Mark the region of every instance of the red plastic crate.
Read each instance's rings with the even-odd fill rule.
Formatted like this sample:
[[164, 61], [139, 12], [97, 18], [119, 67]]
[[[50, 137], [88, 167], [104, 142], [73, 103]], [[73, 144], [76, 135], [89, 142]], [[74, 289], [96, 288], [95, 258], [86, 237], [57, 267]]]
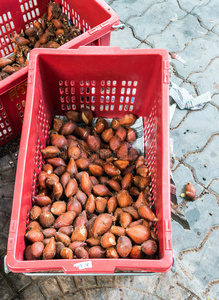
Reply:
[[[119, 270], [130, 270], [150, 272], [166, 272], [171, 268], [173, 260], [172, 255], [172, 241], [170, 207], [169, 154], [169, 115], [168, 80], [169, 64], [167, 51], [154, 49], [150, 50], [122, 50], [117, 47], [81, 47], [77, 50], [59, 50], [51, 51], [46, 49], [32, 50], [29, 70], [26, 109], [29, 113], [24, 115], [24, 123], [22, 131], [16, 178], [7, 252], [7, 265], [12, 272], [61, 271], [70, 274], [97, 273], [109, 274]], [[95, 116], [111, 117], [116, 116], [120, 117], [129, 112], [142, 116], [144, 121], [144, 141], [145, 155], [152, 179], [152, 192], [158, 218], [157, 227], [159, 239], [159, 259], [97, 259], [81, 260], [77, 259], [69, 260], [46, 260], [24, 261], [25, 235], [29, 212], [33, 204], [32, 198], [37, 192], [37, 176], [42, 168], [44, 161], [40, 150], [46, 146], [52, 119], [55, 115], [64, 115], [68, 109], [78, 110], [84, 106], [89, 107], [94, 111]], [[86, 261], [91, 261], [92, 268], [78, 269], [76, 264]]]
[[[110, 36], [114, 25], [119, 25], [119, 16], [102, 0], [53, 0], [61, 5], [63, 12], [65, 12], [75, 25], [79, 27], [84, 33], [60, 47], [59, 49], [73, 49], [83, 45], [110, 46]], [[21, 133], [25, 104], [28, 67], [17, 72], [0, 82], [0, 147]], [[46, 12], [49, 0], [9, 0], [5, 1], [1, 1], [0, 10], [0, 57], [8, 55], [13, 52], [14, 45], [10, 42], [12, 37], [29, 26]]]

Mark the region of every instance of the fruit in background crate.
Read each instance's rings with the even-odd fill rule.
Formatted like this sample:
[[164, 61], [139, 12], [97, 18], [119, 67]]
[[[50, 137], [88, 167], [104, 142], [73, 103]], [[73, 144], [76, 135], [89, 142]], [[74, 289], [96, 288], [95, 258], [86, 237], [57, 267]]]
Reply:
[[65, 13], [62, 13], [61, 7], [55, 2], [50, 1], [47, 12], [37, 21], [33, 22], [33, 27], [26, 28], [25, 30], [21, 30], [20, 34], [13, 37], [11, 41], [13, 43], [15, 43], [14, 54], [9, 55], [8, 57], [4, 57], [0, 58], [0, 81], [6, 78], [15, 72], [28, 65], [28, 56], [31, 49], [36, 48], [57, 48], [64, 44], [68, 42], [82, 33], [82, 32], [77, 26], [71, 25], [71, 21], [70, 21]]
[[11, 54], [11, 55], [6, 58], [7, 57], [1, 57], [0, 60], [0, 80], [2, 80], [6, 78], [13, 73], [19, 69], [19, 65], [17, 64], [15, 64], [15, 54]]
[[[92, 129], [93, 113], [87, 108], [80, 112], [70, 111], [66, 113], [68, 121], [64, 121], [58, 117], [54, 118], [49, 143], [41, 152], [45, 160], [45, 164], [38, 176], [39, 190], [37, 195], [33, 197], [34, 205], [30, 211], [30, 222], [26, 235], [27, 245], [32, 244], [33, 254], [28, 246], [25, 251], [25, 259], [48, 259], [57, 258], [69, 259], [76, 258], [80, 259], [97, 258], [124, 258], [141, 259], [156, 254], [158, 237], [154, 225], [157, 220], [154, 210], [151, 206], [151, 195], [149, 187], [151, 179], [148, 175], [148, 168], [145, 160], [132, 145], [135, 139], [135, 132], [129, 127], [137, 119], [133, 114], [124, 115], [121, 120], [114, 118], [109, 129], [107, 121], [100, 116]], [[78, 127], [78, 121], [84, 121], [84, 127]], [[43, 27], [49, 21], [44, 18]], [[50, 19], [58, 26], [59, 22]]]

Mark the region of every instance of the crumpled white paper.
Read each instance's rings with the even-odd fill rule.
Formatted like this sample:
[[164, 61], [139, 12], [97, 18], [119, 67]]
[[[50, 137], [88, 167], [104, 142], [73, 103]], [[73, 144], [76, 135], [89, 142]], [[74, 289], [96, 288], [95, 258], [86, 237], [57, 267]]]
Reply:
[[206, 102], [212, 101], [211, 100], [211, 96], [210, 92], [208, 92], [196, 97], [193, 97], [186, 89], [182, 88], [181, 88], [174, 83], [172, 82], [170, 82], [169, 89], [169, 94], [177, 104], [178, 105], [180, 109], [186, 109], [197, 110], [202, 108]]

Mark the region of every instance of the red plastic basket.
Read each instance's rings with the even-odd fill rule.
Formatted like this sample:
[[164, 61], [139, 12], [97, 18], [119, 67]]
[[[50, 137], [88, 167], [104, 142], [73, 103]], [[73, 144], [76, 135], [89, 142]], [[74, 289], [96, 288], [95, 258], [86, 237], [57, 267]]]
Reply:
[[[168, 53], [164, 50], [143, 50], [139, 49], [131, 50], [122, 50], [117, 47], [81, 47], [77, 50], [56, 50], [52, 52], [46, 49], [32, 50], [29, 69], [26, 109], [29, 113], [25, 114], [21, 138], [9, 235], [7, 253], [7, 265], [12, 272], [61, 271], [70, 274], [97, 273], [109, 274], [119, 270], [130, 270], [150, 272], [166, 272], [171, 268], [173, 260], [172, 255], [172, 242], [170, 208], [169, 155], [169, 117], [168, 110], [169, 106], [168, 91], [169, 66]], [[85, 106], [91, 108], [96, 116], [111, 117], [116, 116], [120, 117], [126, 113], [131, 112], [143, 117], [144, 123], [144, 141], [145, 154], [152, 178], [152, 191], [158, 219], [157, 226], [159, 238], [159, 259], [146, 259], [142, 260], [126, 259], [52, 260], [24, 261], [25, 236], [29, 212], [33, 204], [32, 198], [37, 192], [36, 182], [38, 174], [41, 170], [44, 162], [40, 150], [46, 146], [49, 130], [54, 115], [64, 115], [68, 109], [78, 110]], [[77, 264], [89, 260], [91, 268], [79, 269]]]
[[[110, 37], [113, 26], [119, 24], [119, 17], [103, 0], [53, 0], [61, 5], [62, 9], [68, 16], [84, 33], [63, 45], [58, 49], [73, 49], [83, 45], [110, 46]], [[0, 82], [0, 147], [21, 133], [24, 112], [26, 93], [28, 67], [17, 72]], [[21, 29], [25, 29], [46, 12], [49, 0], [9, 0], [5, 1], [1, 1], [0, 10], [0, 57], [8, 55], [13, 52], [14, 45], [10, 42], [16, 33], [20, 33]]]

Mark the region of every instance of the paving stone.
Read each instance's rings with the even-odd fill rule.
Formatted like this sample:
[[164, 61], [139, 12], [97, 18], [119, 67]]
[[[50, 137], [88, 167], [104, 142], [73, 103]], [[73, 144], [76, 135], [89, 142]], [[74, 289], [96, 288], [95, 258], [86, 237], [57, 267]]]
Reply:
[[218, 114], [218, 109], [209, 104], [207, 104], [204, 109], [197, 111], [191, 111], [189, 114], [177, 129], [171, 130], [171, 136], [174, 141], [174, 154], [180, 159], [189, 151], [194, 151], [199, 150], [202, 148], [213, 133], [217, 133], [219, 131]]
[[161, 298], [156, 296], [157, 295], [146, 294], [144, 298], [144, 300], [161, 300]]
[[[173, 255], [176, 260], [178, 256], [181, 251], [189, 248], [196, 247], [196, 246], [200, 241], [201, 243], [201, 239], [198, 234], [190, 230], [185, 230], [180, 224], [175, 221], [172, 221], [172, 239]], [[178, 273], [179, 268], [177, 260], [176, 262], [176, 269]]]
[[13, 167], [13, 165], [11, 165], [8, 163], [12, 161], [10, 156], [8, 155], [5, 156], [1, 158], [0, 159], [0, 172], [2, 173], [4, 171], [9, 169]]
[[215, 179], [211, 184], [209, 187], [209, 189], [218, 194], [219, 196], [219, 179]]
[[[190, 296], [185, 300], [199, 300], [201, 299], [197, 296], [192, 295]], [[215, 300], [217, 299], [213, 299], [211, 300]]]
[[199, 93], [201, 94], [210, 91], [212, 95], [216, 93], [219, 93], [219, 89], [218, 72], [217, 72], [219, 68], [219, 58], [217, 58], [213, 60], [203, 72], [198, 73], [194, 73], [190, 75], [188, 79], [197, 84]]
[[169, 293], [166, 299], [173, 300], [178, 300], [187, 299], [192, 296], [191, 293], [188, 292], [180, 287], [176, 285], [177, 286], [171, 286], [169, 292]]
[[0, 211], [0, 231], [1, 233], [3, 229], [6, 224], [6, 222], [7, 222], [9, 218], [4, 212]]
[[[6, 275], [7, 277], [9, 273], [9, 269], [8, 269], [6, 265], [5, 267], [6, 255], [8, 253], [3, 253], [5, 254], [0, 254], [0, 271], [4, 279]], [[10, 281], [9, 279], [7, 280], [9, 285], [11, 286]], [[5, 273], [5, 269], [6, 267], [7, 271]], [[0, 241], [1, 239], [1, 234], [0, 236]]]
[[38, 284], [43, 292], [46, 296], [49, 299], [53, 297], [62, 295], [62, 293], [56, 280], [54, 277], [46, 277], [48, 278], [44, 278], [38, 282]]
[[156, 3], [160, 3], [165, 1], [163, 0], [158, 1], [154, 0], [121, 0], [119, 1], [113, 1], [111, 5], [110, 5], [112, 9], [114, 9], [117, 14], [119, 15], [120, 19], [124, 22], [128, 20], [131, 16], [139, 16], [153, 4]]
[[106, 300], [107, 298], [106, 293], [106, 289], [104, 288], [96, 288], [92, 289], [87, 289], [86, 288], [85, 293], [88, 299], [93, 300], [97, 300], [95, 299], [102, 300]]
[[44, 280], [42, 279], [46, 277], [42, 276], [30, 276], [31, 279], [36, 282], [39, 281]]
[[77, 287], [80, 288], [88, 287], [92, 287], [97, 286], [97, 285], [96, 281], [95, 276], [76, 276], [75, 278]]
[[105, 1], [109, 6], [111, 4], [113, 0], [105, 0]]
[[15, 176], [16, 172], [15, 168], [11, 168], [11, 166], [9, 169], [1, 171], [1, 168], [0, 171], [0, 178], [2, 183], [5, 182], [3, 183], [8, 183], [12, 184], [15, 180]]
[[107, 288], [107, 292], [108, 298], [109, 300], [113, 299], [116, 300], [120, 300], [121, 298], [122, 293], [122, 289], [116, 288]]
[[0, 282], [0, 299], [3, 300], [9, 300], [14, 298], [15, 296], [14, 292], [12, 290], [8, 284], [5, 279], [2, 279]]
[[131, 300], [143, 300], [144, 296], [144, 293], [142, 292], [138, 292], [131, 289], [124, 289], [123, 294], [124, 292], [124, 299]]
[[0, 255], [5, 255], [7, 250], [8, 235], [3, 232], [0, 232], [0, 242], [1, 240], [0, 247]]
[[119, 287], [121, 286], [125, 286], [130, 287], [131, 285], [132, 280], [133, 282], [133, 277], [131, 276], [116, 276], [115, 283], [115, 285]]
[[[216, 224], [217, 224], [217, 214], [213, 213], [218, 211], [217, 201], [215, 195], [206, 194], [200, 198], [194, 201], [189, 202], [180, 210], [184, 215], [190, 226], [190, 230], [184, 230], [182, 226], [175, 221], [172, 221], [172, 232], [173, 254], [176, 259], [182, 250], [184, 250], [197, 247], [201, 242], [204, 237], [210, 228]], [[208, 214], [212, 212], [212, 215]], [[177, 270], [178, 273], [178, 267]]]
[[218, 54], [219, 41], [218, 40], [212, 32], [209, 32], [208, 34], [200, 38], [194, 40], [181, 52], [179, 54], [186, 62], [186, 64], [182, 64], [182, 63], [176, 60], [174, 62], [177, 70], [179, 74], [185, 78], [191, 73], [201, 71], [209, 64], [210, 60], [217, 56]]
[[208, 0], [192, 0], [194, 1], [186, 0], [178, 0], [179, 2], [179, 4], [182, 9], [188, 11], [186, 12], [191, 12], [196, 6], [205, 5], [210, 1]]
[[[218, 0], [210, 0], [207, 5], [203, 6], [198, 6], [191, 12], [194, 14], [198, 16], [201, 20], [202, 25], [211, 30], [214, 25], [219, 22], [218, 14], [219, 8], [219, 4]], [[212, 20], [214, 20], [214, 22], [209, 22]]]
[[149, 49], [153, 48], [149, 45], [143, 42], [139, 44], [137, 48], [142, 49]]
[[177, 107], [176, 107], [174, 115], [170, 124], [170, 129], [173, 129], [179, 126], [180, 122], [182, 122], [182, 121], [186, 116], [187, 114], [188, 116], [188, 110], [182, 110]]
[[65, 294], [65, 295], [61, 297], [61, 299], [66, 300], [75, 300], [73, 299], [78, 300], [83, 300], [85, 299], [82, 291], [77, 291], [77, 292], [70, 294]]
[[21, 273], [9, 273], [9, 276], [8, 277], [13, 284], [17, 290], [18, 291], [20, 291], [26, 287], [31, 284], [32, 281], [31, 280], [28, 276], [26, 276]]
[[167, 296], [167, 295], [169, 291], [170, 286], [172, 278], [172, 273], [170, 272], [171, 273], [167, 272], [169, 273], [163, 274], [158, 278], [158, 279], [156, 283], [156, 289], [154, 293], [155, 294], [161, 298], [164, 299], [168, 299]]
[[190, 41], [194, 38], [200, 37], [205, 35], [208, 31], [206, 29], [202, 28], [198, 22], [197, 18], [189, 14], [186, 17], [181, 20], [176, 21], [171, 23], [162, 33], [151, 35], [147, 38], [147, 41], [151, 43], [155, 48], [161, 48], [165, 49], [170, 52], [178, 52], [183, 50]]
[[201, 239], [204, 238], [205, 235], [212, 226], [217, 225], [218, 221], [218, 207], [217, 200], [215, 196], [210, 194], [207, 194], [202, 197], [201, 198], [191, 202], [187, 203], [187, 207], [183, 208], [183, 210], [184, 214], [190, 225], [191, 229], [199, 235]]
[[179, 204], [183, 202], [184, 200], [184, 198], [180, 197], [181, 193], [185, 193], [185, 188], [188, 182], [192, 182], [192, 183], [196, 189], [196, 194], [197, 196], [200, 195], [203, 190], [203, 187], [195, 182], [191, 172], [189, 168], [184, 166], [185, 165], [181, 164], [180, 165], [176, 170], [175, 172], [172, 172], [173, 180], [175, 184], [176, 188], [176, 195], [178, 203]]
[[193, 97], [197, 97], [197, 95], [195, 89], [193, 85], [187, 82], [184, 82], [184, 80], [180, 86], [182, 88], [186, 89]]
[[10, 198], [12, 199], [13, 197], [14, 187], [15, 186], [7, 183], [9, 182], [0, 182], [0, 194], [1, 198]]
[[[174, 83], [179, 86], [181, 86], [181, 85], [183, 82], [183, 80], [173, 73], [172, 72], [172, 75], [170, 71], [169, 77], [169, 81], [173, 82]], [[175, 101], [172, 102], [175, 103]]]
[[169, 80], [173, 82], [179, 86], [182, 84], [183, 80], [181, 78], [177, 77], [175, 72], [174, 71], [175, 65], [175, 61], [173, 58], [172, 60], [169, 54], [169, 63], [170, 61], [169, 70]]
[[123, 49], [135, 48], [139, 45], [140, 41], [133, 37], [132, 31], [127, 25], [124, 30], [114, 31], [111, 34], [111, 41], [110, 45], [113, 46], [118, 46], [122, 48]]
[[133, 286], [138, 288], [138, 290], [143, 290], [145, 292], [149, 293], [153, 293], [156, 285], [157, 284], [157, 280], [159, 277], [159, 275], [154, 275], [152, 276], [136, 276], [134, 277]]
[[138, 17], [132, 17], [128, 22], [134, 29], [136, 36], [141, 39], [144, 40], [150, 35], [160, 33], [171, 21], [171, 19], [177, 17], [179, 19], [183, 18], [186, 14], [183, 10], [180, 9], [178, 5], [176, 0], [171, 0], [169, 1], [155, 4], [150, 7], [142, 16]]
[[175, 171], [176, 169], [180, 164], [180, 162], [178, 158], [176, 157], [174, 157], [173, 165], [172, 163], [171, 166], [171, 170], [173, 173], [174, 169]]
[[217, 134], [206, 147], [203, 151], [196, 154], [191, 154], [186, 158], [185, 162], [189, 165], [195, 169], [196, 174], [198, 181], [202, 183], [203, 185], [207, 187], [211, 181], [215, 178], [219, 178], [219, 137]]
[[99, 281], [99, 285], [102, 286], [113, 286], [114, 282], [114, 278], [116, 277], [112, 276], [97, 276], [97, 280]]
[[70, 292], [70, 293], [75, 290], [77, 289], [74, 281], [74, 277], [72, 276], [58, 276], [57, 279], [58, 283], [59, 281], [59, 285], [60, 285], [63, 292], [63, 293]]
[[218, 279], [218, 273], [212, 271], [219, 263], [219, 244], [214, 242], [219, 239], [219, 230], [215, 229], [208, 237], [203, 243], [202, 247], [195, 249], [188, 250], [188, 252], [182, 254], [180, 264], [186, 271], [191, 278], [196, 278], [200, 283], [200, 290], [203, 292], [210, 282]]
[[214, 95], [213, 96], [211, 102], [212, 103], [216, 105], [218, 108], [219, 106], [219, 93]]
[[12, 207], [13, 199], [13, 197], [9, 198], [4, 197], [0, 197], [0, 211], [8, 216], [10, 216]]
[[45, 298], [42, 293], [38, 286], [35, 284], [32, 285], [28, 288], [24, 290], [21, 294], [21, 299], [24, 300], [45, 300]]
[[212, 299], [215, 300], [219, 299], [219, 286], [218, 282], [215, 282], [215, 284], [213, 284], [207, 289], [208, 291], [206, 294], [206, 298], [208, 299]]
[[214, 27], [212, 29], [213, 32], [219, 35], [219, 24], [218, 24], [214, 25]]
[[19, 151], [18, 150], [16, 151], [15, 152], [10, 154], [12, 159], [14, 162], [16, 164], [18, 160]]
[[[173, 278], [173, 282], [172, 287], [179, 286], [186, 288], [188, 291], [188, 293], [190, 293], [194, 294], [191, 300], [201, 300], [206, 298], [204, 298], [202, 296], [202, 292], [203, 292], [202, 288], [204, 287], [200, 286], [200, 282], [196, 279], [198, 278], [190, 277], [189, 274], [188, 275], [187, 270], [183, 270], [183, 272], [181, 268], [179, 265], [179, 260], [176, 262], [178, 263], [177, 270], [177, 274], [176, 272]], [[190, 298], [186, 298], [186, 300], [190, 300]], [[212, 300], [214, 299], [205, 299], [207, 300]]]
[[6, 235], [8, 235], [10, 226], [10, 220], [11, 222], [10, 218], [9, 218], [5, 225], [3, 229], [3, 233]]

